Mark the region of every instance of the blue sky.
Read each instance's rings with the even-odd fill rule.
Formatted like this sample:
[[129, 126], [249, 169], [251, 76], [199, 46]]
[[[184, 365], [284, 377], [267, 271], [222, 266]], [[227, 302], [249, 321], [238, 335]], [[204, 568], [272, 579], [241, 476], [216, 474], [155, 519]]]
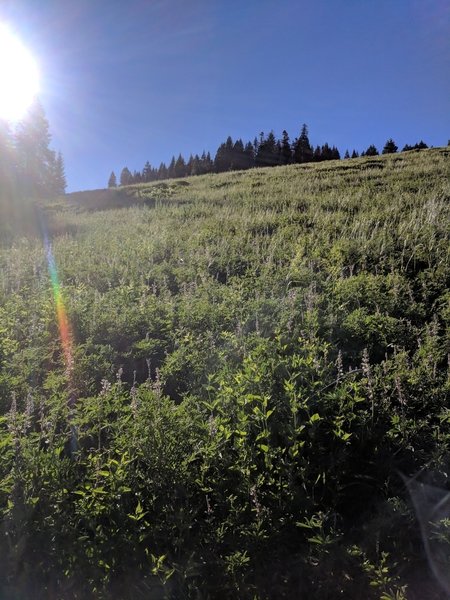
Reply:
[[69, 191], [104, 187], [112, 169], [118, 176], [123, 166], [141, 170], [146, 160], [157, 166], [180, 152], [185, 156], [205, 150], [213, 153], [226, 137], [252, 139], [260, 132], [273, 130], [278, 137], [285, 128], [293, 140], [304, 122], [308, 124], [312, 144], [333, 143], [341, 150], [364, 150], [371, 142], [380, 148], [390, 136], [401, 146], [423, 140], [430, 145], [444, 146], [450, 136], [450, 6], [447, 0], [58, 0], [3, 0], [0, 6], [0, 19], [7, 21], [37, 57], [41, 72], [41, 96], [50, 124], [54, 148], [64, 153]]

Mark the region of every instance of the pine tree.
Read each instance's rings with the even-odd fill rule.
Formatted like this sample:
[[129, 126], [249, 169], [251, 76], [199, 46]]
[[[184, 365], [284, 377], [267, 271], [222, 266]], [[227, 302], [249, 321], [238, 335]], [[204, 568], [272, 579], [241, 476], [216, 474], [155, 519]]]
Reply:
[[257, 153], [255, 159], [256, 166], [262, 167], [267, 166], [274, 166], [279, 164], [279, 151], [277, 145], [277, 141], [272, 130], [265, 139], [262, 132], [261, 135]]
[[254, 144], [250, 141], [245, 145], [244, 149], [245, 159], [245, 169], [249, 169], [254, 167], [255, 165], [255, 157]]
[[234, 145], [231, 136], [228, 136], [226, 142], [221, 144], [217, 150], [214, 162], [215, 171], [219, 173], [231, 170], [233, 157], [233, 151]]
[[366, 156], [377, 156], [379, 153], [376, 147], [373, 144], [369, 146], [363, 155]]
[[256, 156], [258, 149], [258, 147], [259, 143], [257, 138], [256, 135], [253, 141], [253, 152], [254, 156]]
[[151, 181], [152, 179], [152, 168], [148, 160], [147, 160], [144, 166], [142, 173], [142, 181], [146, 183]]
[[315, 162], [319, 162], [322, 160], [323, 160], [321, 147], [318, 145], [317, 145], [313, 152], [313, 161]]
[[344, 155], [344, 159], [349, 159], [350, 157], [349, 151], [347, 148]]
[[292, 151], [289, 136], [286, 130], [283, 130], [282, 135], [280, 153], [280, 164], [285, 165], [291, 164], [292, 160]]
[[333, 155], [332, 150], [326, 142], [321, 148], [321, 156], [323, 161], [331, 160], [333, 159]]
[[115, 174], [114, 171], [112, 171], [108, 181], [108, 188], [113, 188], [117, 187], [117, 179]]
[[175, 163], [174, 172], [174, 177], [178, 178], [186, 176], [186, 165], [185, 161], [183, 157], [180, 153]]
[[396, 153], [398, 149], [397, 145], [395, 143], [392, 138], [391, 138], [386, 141], [386, 142], [383, 148], [382, 153], [383, 154], [389, 154]]
[[175, 156], [172, 156], [172, 158], [167, 169], [167, 178], [173, 178], [176, 176], [175, 173], [175, 165], [176, 161]]
[[357, 158], [359, 157], [359, 153], [354, 149], [353, 149], [351, 157], [353, 160], [353, 158]]
[[159, 180], [163, 180], [168, 178], [169, 177], [168, 173], [168, 169], [165, 163], [163, 162], [161, 162], [157, 172], [157, 179]]
[[299, 138], [295, 139], [293, 150], [293, 161], [296, 163], [303, 163], [310, 162], [313, 157], [313, 150], [310, 144], [308, 136], [308, 128], [306, 124], [303, 124]]
[[193, 154], [191, 153], [188, 160], [185, 165], [185, 172], [186, 176], [188, 176], [192, 175], [192, 173], [194, 158]]
[[140, 171], [134, 170], [132, 175], [131, 182], [132, 184], [142, 183], [143, 179], [142, 174]]
[[199, 160], [199, 174], [205, 174], [212, 173], [214, 170], [214, 165], [209, 152], [207, 154], [204, 150]]
[[52, 175], [52, 190], [55, 195], [59, 196], [64, 195], [67, 186], [64, 163], [63, 157], [61, 152], [59, 151], [56, 158], [53, 162]]
[[192, 161], [191, 159], [191, 163], [189, 175], [199, 175], [202, 173], [201, 160], [198, 154], [194, 154], [193, 158], [191, 154]]
[[232, 154], [232, 159], [231, 170], [241, 170], [245, 169], [246, 160], [244, 150], [244, 145], [242, 139], [237, 139], [234, 144]]
[[205, 163], [207, 168], [206, 171], [208, 173], [214, 173], [214, 162], [211, 156], [210, 152], [208, 152], [206, 156], [206, 163]]
[[340, 160], [340, 153], [337, 147], [335, 146], [334, 145], [331, 149], [331, 155], [333, 160]]
[[18, 124], [15, 137], [17, 178], [19, 186], [24, 193], [31, 196], [43, 197], [52, 192], [53, 184], [53, 163], [56, 155], [48, 148], [51, 138], [49, 131], [49, 125], [42, 106], [37, 99], [33, 104], [24, 120]]
[[127, 167], [124, 167], [121, 172], [120, 179], [120, 186], [124, 186], [129, 185], [132, 183], [132, 175], [130, 171]]

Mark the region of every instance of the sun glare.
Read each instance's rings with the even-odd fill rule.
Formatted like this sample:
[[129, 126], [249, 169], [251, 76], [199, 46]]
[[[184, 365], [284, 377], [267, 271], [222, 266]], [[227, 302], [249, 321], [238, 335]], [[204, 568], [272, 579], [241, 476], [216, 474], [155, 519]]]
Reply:
[[39, 85], [39, 76], [37, 64], [33, 57], [17, 36], [12, 33], [5, 25], [0, 24], [0, 118], [14, 122], [19, 120], [23, 117], [38, 91]]

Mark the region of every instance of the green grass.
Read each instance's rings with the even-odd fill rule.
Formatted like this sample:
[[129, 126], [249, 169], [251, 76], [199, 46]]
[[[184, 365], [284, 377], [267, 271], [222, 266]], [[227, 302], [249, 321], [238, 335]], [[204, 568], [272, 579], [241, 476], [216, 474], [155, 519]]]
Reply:
[[[1, 598], [50, 598], [212, 598], [444, 598], [449, 576], [439, 567], [450, 545], [445, 518], [432, 525], [422, 523], [439, 580], [433, 576], [424, 552], [419, 521], [404, 479], [415, 477], [444, 490], [449, 463], [450, 227], [449, 148], [378, 157], [237, 172], [75, 194], [37, 206], [21, 198], [0, 201], [0, 408], [0, 512], [4, 536], [0, 554], [7, 566], [0, 587]], [[73, 370], [68, 374], [62, 350], [42, 234], [50, 238], [73, 338]]]

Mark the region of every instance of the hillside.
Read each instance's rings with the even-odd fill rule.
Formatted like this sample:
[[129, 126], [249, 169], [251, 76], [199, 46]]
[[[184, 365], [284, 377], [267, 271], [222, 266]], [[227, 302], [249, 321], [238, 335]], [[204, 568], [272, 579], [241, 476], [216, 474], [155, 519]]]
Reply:
[[448, 399], [450, 388], [450, 148], [440, 148], [385, 156], [234, 172], [74, 194], [37, 205], [23, 199], [2, 200], [0, 232], [0, 491], [1, 528], [0, 555], [6, 573], [0, 581], [0, 598], [164, 598], [308, 598], [444, 599], [450, 591], [448, 568], [450, 544], [448, 485], [450, 422]]

